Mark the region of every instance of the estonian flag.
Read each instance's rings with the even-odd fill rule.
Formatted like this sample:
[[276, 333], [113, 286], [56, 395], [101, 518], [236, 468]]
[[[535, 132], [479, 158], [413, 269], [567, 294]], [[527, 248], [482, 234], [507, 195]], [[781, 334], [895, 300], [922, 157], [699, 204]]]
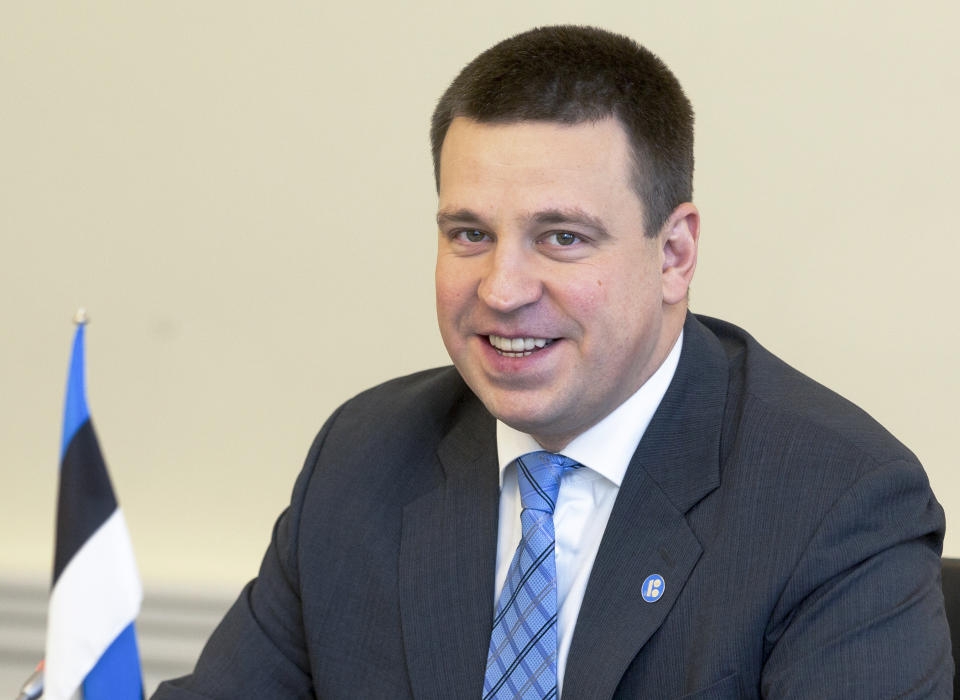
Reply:
[[60, 469], [55, 558], [47, 627], [44, 687], [44, 700], [70, 700], [80, 691], [84, 700], [143, 700], [142, 676], [133, 624], [142, 602], [142, 590], [125, 521], [118, 506], [90, 419], [85, 396], [84, 359], [84, 318], [82, 310], [78, 315], [66, 396]]

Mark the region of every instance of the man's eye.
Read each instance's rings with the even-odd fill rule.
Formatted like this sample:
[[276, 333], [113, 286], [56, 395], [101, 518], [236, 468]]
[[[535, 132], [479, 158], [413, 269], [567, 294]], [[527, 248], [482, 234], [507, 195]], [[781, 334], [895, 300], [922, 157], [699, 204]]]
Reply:
[[556, 232], [551, 234], [551, 236], [556, 245], [563, 246], [570, 246], [577, 242], [579, 238], [576, 234], [569, 232]]
[[486, 238], [486, 234], [482, 231], [473, 229], [471, 230], [463, 230], [457, 233], [457, 237], [467, 242], [474, 243], [482, 242]]

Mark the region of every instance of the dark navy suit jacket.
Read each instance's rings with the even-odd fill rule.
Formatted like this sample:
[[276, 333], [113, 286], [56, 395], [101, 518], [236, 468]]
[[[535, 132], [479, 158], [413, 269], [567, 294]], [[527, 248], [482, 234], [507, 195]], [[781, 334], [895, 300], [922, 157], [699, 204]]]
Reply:
[[[563, 700], [619, 698], [835, 698], [951, 697], [953, 662], [939, 579], [944, 516], [915, 457], [860, 409], [788, 367], [734, 325], [689, 315], [676, 375], [631, 461], [597, 555], [573, 636], [563, 687]], [[318, 435], [295, 487], [291, 504], [278, 521], [258, 578], [250, 583], [210, 639], [192, 675], [160, 686], [157, 700], [204, 698], [480, 698], [493, 612], [498, 503], [495, 421], [450, 367], [401, 378], [359, 395], [336, 411]], [[654, 603], [643, 601], [640, 585], [653, 572], [664, 577], [665, 593]]]

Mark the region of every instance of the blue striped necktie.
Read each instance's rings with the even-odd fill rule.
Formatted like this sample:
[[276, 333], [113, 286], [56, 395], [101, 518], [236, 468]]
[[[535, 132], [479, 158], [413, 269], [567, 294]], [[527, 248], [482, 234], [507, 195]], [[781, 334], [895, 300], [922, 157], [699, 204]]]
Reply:
[[542, 451], [523, 455], [515, 460], [522, 506], [522, 537], [513, 559], [497, 605], [488, 655], [483, 694], [483, 700], [502, 700], [508, 698], [527, 700], [540, 700], [557, 697], [557, 597], [554, 524], [553, 515], [563, 470], [581, 466], [564, 456]]

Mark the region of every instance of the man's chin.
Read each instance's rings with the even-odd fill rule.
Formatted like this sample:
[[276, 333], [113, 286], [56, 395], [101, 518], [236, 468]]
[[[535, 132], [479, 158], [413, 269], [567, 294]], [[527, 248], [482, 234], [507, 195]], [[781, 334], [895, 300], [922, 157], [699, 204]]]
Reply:
[[505, 400], [501, 397], [485, 397], [481, 395], [479, 398], [494, 417], [514, 429], [533, 436], [543, 445], [543, 438], [555, 443], [557, 423], [557, 417], [552, 404], [546, 400], [542, 402], [526, 400], [522, 402], [514, 400]]

